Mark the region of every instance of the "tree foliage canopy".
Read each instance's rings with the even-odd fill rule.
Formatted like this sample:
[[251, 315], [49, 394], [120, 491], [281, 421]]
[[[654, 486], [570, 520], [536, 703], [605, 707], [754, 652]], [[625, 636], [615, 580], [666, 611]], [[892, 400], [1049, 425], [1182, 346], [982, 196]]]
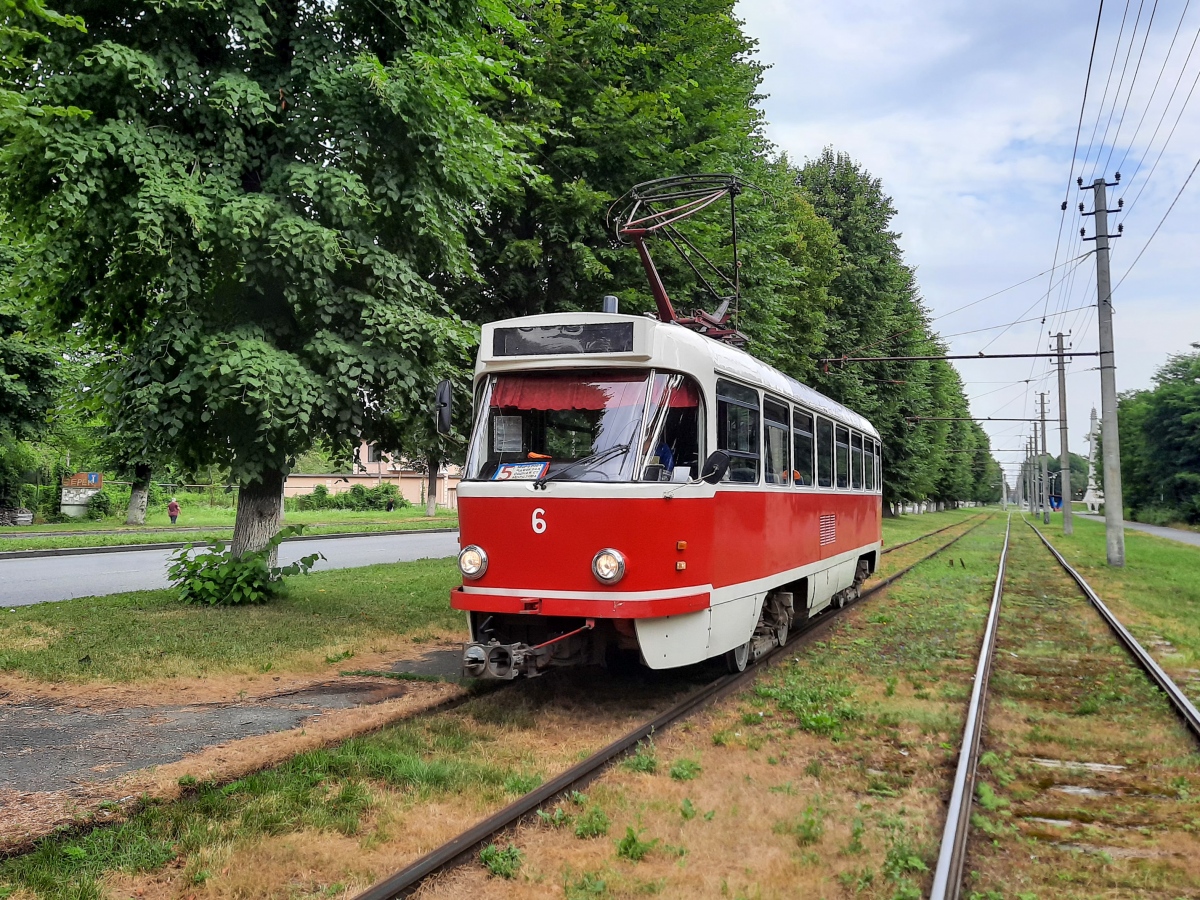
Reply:
[[1159, 509], [1157, 518], [1200, 523], [1200, 344], [1193, 344], [1193, 351], [1171, 357], [1155, 376], [1153, 389], [1122, 394], [1118, 406], [1123, 494], [1125, 502], [1136, 515]]

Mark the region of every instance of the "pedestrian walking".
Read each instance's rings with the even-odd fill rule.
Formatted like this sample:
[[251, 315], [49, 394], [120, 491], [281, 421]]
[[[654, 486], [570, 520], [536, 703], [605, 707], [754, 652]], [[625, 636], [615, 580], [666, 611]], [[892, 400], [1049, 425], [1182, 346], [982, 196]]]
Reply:
[[168, 505], [167, 509], [170, 519], [172, 525], [175, 525], [180, 514], [180, 506], [176, 498], [172, 497]]

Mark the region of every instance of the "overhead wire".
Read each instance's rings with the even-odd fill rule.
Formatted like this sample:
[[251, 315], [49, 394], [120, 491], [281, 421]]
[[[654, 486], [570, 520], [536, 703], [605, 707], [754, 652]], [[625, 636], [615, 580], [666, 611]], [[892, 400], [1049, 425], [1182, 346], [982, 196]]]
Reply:
[[[1121, 91], [1124, 81], [1144, 6], [1144, 0], [1139, 0], [1139, 6], [1129, 41], [1119, 80], [1113, 95], [1113, 103], [1109, 111], [1108, 118], [1097, 149], [1097, 155], [1089, 179], [1094, 179], [1097, 172], [1100, 168], [1100, 157], [1108, 141], [1108, 135], [1120, 96]], [[1119, 37], [1115, 53], [1119, 56], [1120, 44]]]
[[1156, 236], [1200, 166], [1200, 159], [1198, 159], [1179, 189], [1171, 203], [1147, 240], [1115, 286], [1111, 289], [1114, 293], [1122, 284]]
[[[1116, 166], [1114, 171], [1121, 171], [1130, 154], [1152, 105], [1172, 54], [1177, 40], [1181, 32], [1191, 0], [1185, 0], [1184, 5], [1153, 87], [1147, 99], [1141, 116], [1124, 154]], [[1186, 67], [1187, 59], [1185, 59], [1184, 66]]]

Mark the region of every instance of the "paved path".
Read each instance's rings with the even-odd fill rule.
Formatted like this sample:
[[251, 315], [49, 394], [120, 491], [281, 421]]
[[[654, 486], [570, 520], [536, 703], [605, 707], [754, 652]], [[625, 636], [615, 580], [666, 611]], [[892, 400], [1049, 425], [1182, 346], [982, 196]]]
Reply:
[[[134, 551], [44, 558], [0, 560], [0, 607], [20, 606], [80, 597], [168, 587], [166, 569], [171, 550], [138, 550]], [[285, 542], [280, 549], [280, 563], [285, 564], [314, 552], [323, 553], [327, 560], [317, 562], [314, 570], [356, 567], [380, 563], [453, 556], [459, 551], [457, 532], [451, 533], [396, 535], [365, 535], [361, 537]]]
[[[1200, 533], [1173, 528], [1128, 521], [1124, 521], [1125, 528], [1140, 531], [1190, 545], [1200, 547]], [[1103, 516], [1075, 513], [1079, 517], [1099, 522], [1105, 521]]]

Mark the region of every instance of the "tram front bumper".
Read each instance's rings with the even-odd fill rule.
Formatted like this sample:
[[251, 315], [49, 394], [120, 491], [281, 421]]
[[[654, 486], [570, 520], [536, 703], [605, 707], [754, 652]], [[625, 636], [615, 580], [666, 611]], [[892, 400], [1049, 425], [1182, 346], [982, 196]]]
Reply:
[[606, 593], [599, 592], [567, 596], [541, 597], [536, 590], [522, 596], [518, 592], [492, 593], [482, 588], [460, 587], [451, 591], [451, 607], [458, 610], [543, 616], [607, 619], [659, 618], [699, 611], [710, 607], [711, 591], [707, 586], [702, 589], [681, 592], [657, 591], [622, 594], [618, 592]]

